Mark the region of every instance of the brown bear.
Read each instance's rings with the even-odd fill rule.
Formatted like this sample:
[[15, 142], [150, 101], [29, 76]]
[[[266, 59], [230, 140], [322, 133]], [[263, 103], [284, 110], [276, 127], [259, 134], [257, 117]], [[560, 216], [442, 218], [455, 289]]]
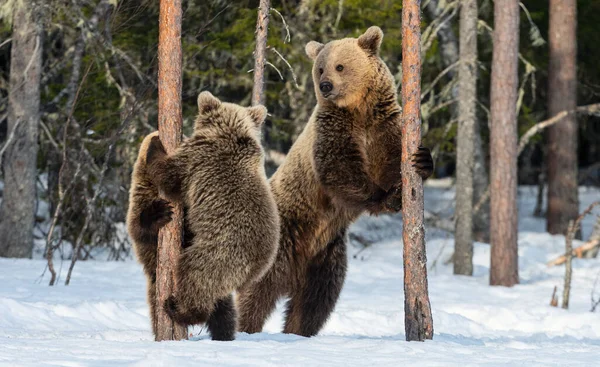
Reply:
[[264, 106], [245, 107], [220, 101], [208, 92], [202, 92], [198, 98], [199, 114], [195, 122], [193, 135], [188, 139], [171, 155], [167, 155], [158, 137], [153, 137], [147, 150], [146, 162], [150, 180], [169, 201], [183, 203], [185, 216], [185, 242], [176, 272], [178, 288], [177, 293], [168, 299], [165, 305], [166, 310], [173, 320], [185, 325], [207, 322], [216, 309], [227, 316], [208, 325], [213, 339], [226, 340], [232, 339], [236, 330], [235, 310], [233, 305], [232, 292], [261, 278], [274, 261], [279, 242], [279, 218], [275, 201], [267, 180], [264, 167], [264, 155], [259, 136], [267, 112]]
[[156, 257], [158, 241], [158, 230], [171, 220], [172, 211], [169, 203], [159, 197], [158, 190], [149, 178], [146, 162], [146, 154], [153, 138], [158, 138], [158, 132], [154, 132], [145, 137], [140, 147], [137, 160], [134, 166], [132, 175], [127, 218], [127, 227], [138, 261], [142, 264], [147, 280], [147, 301], [150, 307], [150, 318], [154, 335], [156, 335]]
[[[285, 296], [289, 297], [286, 307], [284, 332], [308, 336], [316, 335], [326, 322], [336, 303], [344, 282], [347, 264], [345, 238], [348, 227], [365, 210], [374, 214], [400, 210], [401, 204], [399, 189], [401, 178], [401, 109], [397, 101], [396, 88], [392, 74], [378, 55], [383, 35], [379, 27], [371, 27], [357, 39], [349, 38], [333, 41], [325, 45], [313, 41], [307, 44], [306, 52], [313, 61], [313, 78], [318, 103], [307, 125], [270, 181], [280, 215], [281, 235], [278, 254], [274, 265], [261, 280], [242, 289], [239, 293], [240, 331], [252, 333], [261, 331], [263, 324], [274, 308], [278, 299]], [[413, 165], [422, 177], [426, 178], [432, 173], [433, 163], [429, 150], [421, 147], [413, 157]]]

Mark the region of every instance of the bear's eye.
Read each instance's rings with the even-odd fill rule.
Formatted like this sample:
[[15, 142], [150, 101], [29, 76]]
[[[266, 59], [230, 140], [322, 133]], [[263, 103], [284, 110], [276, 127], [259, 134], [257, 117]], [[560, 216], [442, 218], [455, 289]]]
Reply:
[[323, 74], [323, 70], [321, 67], [319, 70], [320, 75], [321, 74]]
[[336, 70], [340, 72], [343, 71], [344, 68], [343, 65], [337, 65], [336, 68]]

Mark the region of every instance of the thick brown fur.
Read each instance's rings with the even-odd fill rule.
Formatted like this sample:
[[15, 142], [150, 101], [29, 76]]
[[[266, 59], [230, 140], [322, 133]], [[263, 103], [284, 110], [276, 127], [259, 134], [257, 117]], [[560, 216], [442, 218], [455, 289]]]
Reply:
[[[312, 41], [306, 47], [307, 54], [314, 60], [313, 77], [318, 104], [305, 128], [270, 181], [280, 214], [281, 230], [280, 248], [274, 265], [260, 281], [241, 290], [239, 295], [240, 331], [258, 333], [280, 297], [289, 296], [284, 332], [308, 336], [316, 335], [324, 325], [334, 308], [343, 285], [347, 266], [345, 236], [348, 227], [364, 210], [374, 214], [400, 210], [401, 154], [401, 109], [397, 101], [396, 87], [390, 71], [378, 55], [383, 34], [378, 27], [372, 27], [357, 39], [349, 38], [331, 42], [325, 45]], [[413, 164], [424, 179], [431, 174], [433, 167], [431, 156], [425, 147], [414, 155]], [[322, 82], [329, 82], [333, 88], [324, 92], [319, 88]]]
[[156, 257], [158, 241], [158, 230], [171, 220], [172, 208], [168, 202], [160, 198], [157, 188], [150, 179], [146, 163], [146, 157], [148, 149], [153, 138], [158, 138], [158, 132], [154, 132], [146, 137], [142, 142], [132, 175], [127, 220], [127, 227], [138, 261], [142, 263], [147, 280], [147, 300], [150, 307], [150, 317], [153, 332], [156, 336], [156, 289], [155, 285], [156, 275]]
[[235, 309], [231, 295], [233, 291], [253, 283], [262, 277], [274, 261], [279, 239], [279, 218], [275, 201], [268, 184], [264, 169], [264, 156], [259, 137], [260, 127], [266, 116], [266, 109], [262, 106], [246, 108], [233, 104], [222, 102], [206, 91], [198, 96], [199, 114], [195, 123], [193, 135], [178, 148], [173, 155], [167, 156], [158, 137], [154, 137], [147, 152], [148, 170], [153, 183], [165, 197], [172, 201], [181, 201], [184, 206], [186, 222], [186, 243], [182, 252], [176, 274], [178, 286], [177, 294], [166, 301], [165, 309], [175, 321], [184, 324], [208, 323], [213, 339], [231, 340], [236, 329]]

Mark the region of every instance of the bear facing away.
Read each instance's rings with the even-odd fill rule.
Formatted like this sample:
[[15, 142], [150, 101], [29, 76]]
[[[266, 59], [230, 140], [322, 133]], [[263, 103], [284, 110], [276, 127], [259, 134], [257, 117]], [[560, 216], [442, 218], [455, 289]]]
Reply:
[[[279, 219], [275, 202], [264, 173], [263, 154], [258, 135], [267, 113], [263, 106], [247, 108], [220, 101], [208, 92], [202, 92], [198, 98], [199, 113], [195, 122], [193, 135], [178, 148], [173, 155], [167, 155], [157, 135], [151, 137], [146, 150], [145, 165], [148, 180], [157, 191], [171, 202], [180, 202], [184, 205], [185, 226], [184, 245], [176, 272], [178, 292], [163, 305], [171, 317], [177, 322], [188, 325], [206, 322], [213, 340], [233, 340], [236, 329], [236, 314], [232, 292], [260, 278], [272, 264], [278, 247], [279, 231]], [[168, 207], [162, 212], [166, 217], [169, 211]]]
[[206, 322], [216, 307], [226, 309], [224, 320], [217, 321], [233, 339], [236, 327], [232, 296], [232, 292], [261, 278], [274, 261], [279, 238], [279, 219], [275, 202], [267, 181], [264, 169], [264, 156], [259, 138], [260, 128], [266, 117], [266, 108], [262, 106], [246, 108], [233, 104], [221, 102], [208, 92], [202, 92], [198, 98], [199, 114], [195, 122], [193, 134], [171, 156], [167, 155], [159, 139], [154, 138], [148, 148], [147, 157], [148, 170], [154, 184], [168, 200], [182, 202], [186, 218], [185, 229], [185, 243], [176, 272], [178, 292], [165, 303], [166, 311], [177, 322], [188, 325]]
[[[348, 227], [363, 212], [377, 213], [401, 210], [400, 190], [401, 174], [401, 109], [397, 101], [396, 87], [390, 71], [378, 55], [383, 35], [379, 27], [371, 27], [357, 39], [348, 38], [331, 42], [325, 45], [312, 41], [305, 46], [308, 56], [314, 61], [313, 78], [318, 103], [307, 125], [270, 181], [279, 210], [281, 227], [280, 248], [274, 265], [261, 280], [242, 289], [239, 294], [240, 331], [258, 333], [280, 297], [289, 297], [286, 307], [284, 332], [308, 336], [316, 335], [325, 323], [334, 308], [343, 285], [347, 265], [345, 237]], [[413, 165], [422, 177], [427, 178], [433, 171], [433, 162], [428, 149], [421, 148], [413, 156]]]

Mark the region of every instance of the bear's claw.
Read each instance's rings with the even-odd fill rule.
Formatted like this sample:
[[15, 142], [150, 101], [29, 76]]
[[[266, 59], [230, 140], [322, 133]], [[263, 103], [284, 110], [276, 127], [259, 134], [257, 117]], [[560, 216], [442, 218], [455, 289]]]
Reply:
[[433, 174], [434, 163], [429, 149], [420, 145], [416, 153], [414, 153], [411, 162], [417, 172], [423, 179], [427, 179], [429, 177]]

